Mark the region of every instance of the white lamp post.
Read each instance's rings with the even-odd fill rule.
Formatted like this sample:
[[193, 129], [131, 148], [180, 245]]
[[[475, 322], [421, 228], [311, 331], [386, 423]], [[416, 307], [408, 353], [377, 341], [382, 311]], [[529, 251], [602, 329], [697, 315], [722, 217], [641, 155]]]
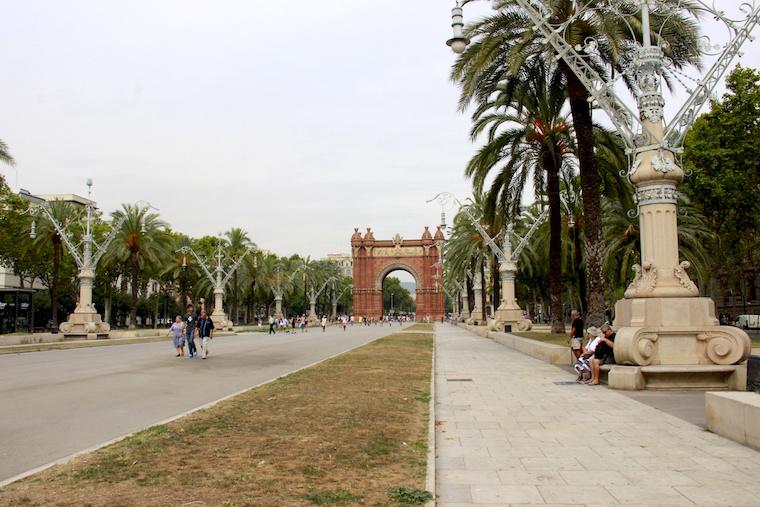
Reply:
[[[635, 267], [635, 278], [625, 293], [625, 298], [616, 304], [616, 327], [615, 356], [618, 363], [627, 365], [613, 367], [609, 375], [609, 386], [625, 389], [640, 389], [645, 387], [686, 388], [740, 387], [743, 368], [735, 366], [746, 359], [750, 351], [749, 336], [737, 328], [719, 325], [712, 300], [698, 296], [699, 291], [686, 272], [690, 263], [680, 261], [678, 243], [677, 185], [684, 179], [684, 173], [678, 162], [685, 134], [760, 19], [760, 5], [754, 0], [741, 3], [742, 19], [729, 19], [726, 14], [704, 0], [693, 0], [696, 9], [725, 24], [731, 37], [718, 51], [716, 61], [702, 76], [675, 117], [666, 123], [663, 114], [665, 103], [661, 88], [662, 74], [668, 66], [662, 47], [653, 43], [650, 33], [650, 10], [657, 9], [665, 21], [661, 30], [667, 26], [668, 16], [683, 7], [658, 0], [612, 0], [603, 7], [602, 15], [618, 17], [627, 24], [635, 41], [639, 32], [634, 28], [640, 21], [641, 42], [632, 48], [628, 65], [610, 79], [600, 75], [589, 61], [599, 47], [593, 38], [582, 45], [570, 46], [565, 39], [565, 31], [586, 12], [599, 7], [589, 7], [579, 2], [572, 17], [560, 23], [553, 23], [550, 15], [536, 9], [535, 3], [528, 0], [513, 0], [534, 24], [534, 29], [574, 73], [587, 89], [593, 101], [606, 112], [627, 145], [633, 161], [627, 175], [635, 189], [640, 220], [641, 264]], [[616, 95], [615, 84], [620, 79], [631, 81], [638, 111], [634, 111]], [[455, 7], [454, 40], [468, 44], [461, 29], [461, 7], [472, 0], [465, 0]], [[632, 9], [637, 7], [636, 22], [630, 23]], [[461, 45], [450, 44], [457, 53], [463, 51]]]
[[[445, 206], [449, 203], [456, 203], [476, 228], [483, 239], [499, 261], [499, 271], [502, 285], [500, 306], [495, 311], [494, 319], [488, 324], [493, 330], [502, 330], [505, 324], [514, 325], [519, 329], [524, 331], [532, 329], [532, 321], [523, 317], [523, 312], [516, 300], [515, 282], [517, 270], [517, 261], [522, 251], [530, 241], [540, 225], [548, 215], [548, 208], [535, 220], [525, 237], [521, 238], [514, 233], [510, 224], [505, 231], [503, 249], [499, 247], [480, 224], [479, 220], [452, 194], [448, 192], [442, 192], [429, 201], [437, 200]], [[468, 325], [482, 318], [482, 293], [483, 287], [481, 274], [479, 270], [472, 276], [468, 275], [473, 280], [474, 306], [471, 314], [467, 306], [468, 300], [465, 280], [463, 292], [464, 307], [463, 318]], [[511, 238], [514, 234], [520, 240], [519, 244], [513, 251]]]
[[218, 327], [222, 329], [232, 329], [234, 323], [228, 319], [223, 309], [223, 302], [224, 290], [227, 284], [246, 256], [254, 250], [253, 247], [248, 247], [244, 253], [226, 270], [223, 266], [225, 257], [222, 251], [222, 242], [221, 237], [218, 240], [216, 257], [217, 261], [213, 273], [207, 268], [206, 264], [190, 246], [184, 246], [176, 251], [184, 254], [191, 253], [206, 276], [213, 285], [214, 300], [214, 310], [211, 317]]
[[[79, 298], [74, 313], [69, 315], [67, 321], [60, 324], [59, 328], [66, 337], [84, 336], [91, 340], [99, 337], [107, 338], [110, 332], [110, 325], [103, 321], [95, 309], [92, 300], [92, 291], [98, 263], [115, 237], [125, 217], [112, 222], [110, 232], [100, 244], [94, 240], [92, 229], [93, 225], [95, 205], [91, 198], [93, 181], [89, 177], [86, 182], [88, 188], [87, 195], [84, 239], [77, 245], [67, 229], [66, 224], [60, 224], [50, 212], [49, 203], [24, 191], [19, 192], [19, 195], [29, 201], [29, 212], [33, 217], [30, 234], [33, 239], [36, 235], [36, 216], [43, 215], [54, 226], [64, 245], [74, 259], [79, 269]], [[145, 205], [144, 209], [148, 209], [151, 205]], [[82, 247], [81, 253], [78, 247], [81, 243]]]
[[318, 320], [318, 317], [316, 313], [316, 305], [317, 299], [331, 281], [334, 285], [334, 282], [338, 280], [333, 277], [329, 277], [323, 284], [319, 290], [315, 291], [313, 287], [309, 289], [308, 293], [310, 306], [309, 316], [309, 320], [314, 322]]

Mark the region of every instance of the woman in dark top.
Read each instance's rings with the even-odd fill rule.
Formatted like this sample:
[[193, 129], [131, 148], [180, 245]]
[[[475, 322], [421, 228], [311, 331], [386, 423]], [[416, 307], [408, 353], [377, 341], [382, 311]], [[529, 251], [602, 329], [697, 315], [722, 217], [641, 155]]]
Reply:
[[593, 385], [600, 385], [600, 368], [602, 364], [615, 364], [614, 353], [614, 348], [615, 334], [612, 329], [608, 324], [604, 324], [601, 328], [602, 336], [600, 341], [595, 350], [592, 362], [592, 379], [586, 383]]

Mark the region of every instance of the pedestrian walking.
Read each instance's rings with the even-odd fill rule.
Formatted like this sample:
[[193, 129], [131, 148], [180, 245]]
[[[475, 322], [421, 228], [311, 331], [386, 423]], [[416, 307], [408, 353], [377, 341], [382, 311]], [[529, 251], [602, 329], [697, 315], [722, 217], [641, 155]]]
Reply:
[[192, 304], [188, 304], [186, 308], [186, 313], [183, 317], [185, 336], [185, 340], [188, 347], [188, 359], [197, 356], [197, 351], [195, 343], [196, 325], [198, 320], [197, 315], [194, 311], [194, 308]]
[[326, 330], [327, 323], [327, 319], [326, 315], [323, 315], [321, 321], [321, 326], [324, 333]]
[[269, 329], [268, 334], [276, 334], [275, 327], [275, 321], [274, 317], [270, 315], [269, 318], [268, 322], [269, 324]]
[[206, 359], [208, 352], [208, 346], [209, 342], [213, 337], [214, 324], [211, 318], [209, 318], [205, 311], [203, 311], [197, 325], [199, 338], [202, 340], [201, 347], [201, 359]]
[[181, 316], [177, 315], [175, 319], [175, 322], [171, 324], [170, 332], [173, 338], [173, 345], [176, 351], [176, 357], [184, 356], [184, 345], [185, 341], [184, 336], [184, 325]]

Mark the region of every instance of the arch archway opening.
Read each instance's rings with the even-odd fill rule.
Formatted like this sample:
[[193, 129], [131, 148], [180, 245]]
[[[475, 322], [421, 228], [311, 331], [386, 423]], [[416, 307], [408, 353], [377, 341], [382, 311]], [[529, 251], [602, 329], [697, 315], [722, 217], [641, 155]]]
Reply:
[[416, 301], [417, 283], [413, 274], [409, 271], [401, 268], [397, 268], [386, 273], [381, 281], [383, 298], [383, 315], [404, 316], [410, 316], [416, 313]]

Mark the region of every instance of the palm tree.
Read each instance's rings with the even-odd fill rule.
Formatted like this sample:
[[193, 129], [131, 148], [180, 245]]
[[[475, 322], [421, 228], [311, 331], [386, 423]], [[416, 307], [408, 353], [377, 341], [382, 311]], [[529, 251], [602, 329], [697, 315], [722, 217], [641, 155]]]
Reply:
[[[225, 233], [228, 244], [227, 250], [229, 256], [233, 261], [237, 261], [246, 251], [250, 247], [255, 246], [250, 239], [247, 232], [240, 228], [233, 228]], [[238, 310], [239, 285], [238, 280], [238, 271], [233, 272], [232, 283], [232, 293], [230, 309], [230, 319], [235, 323], [237, 322]]]
[[[519, 70], [530, 60], [555, 61], [557, 55], [552, 46], [548, 44], [516, 0], [499, 0], [499, 13], [480, 20], [467, 28], [467, 36], [475, 40], [456, 61], [450, 77], [461, 86], [460, 109], [466, 109], [473, 100], [484, 103], [509, 76], [519, 75]], [[558, 60], [558, 69], [564, 76], [578, 149], [578, 156], [583, 196], [585, 259], [588, 289], [588, 321], [592, 324], [601, 324], [604, 318], [605, 292], [603, 271], [605, 250], [601, 209], [601, 193], [602, 181], [596, 162], [594, 150], [594, 130], [589, 92], [564, 60]], [[634, 15], [626, 19], [637, 33], [632, 34], [626, 21], [605, 11], [609, 0], [531, 0], [532, 5], [555, 25], [566, 24], [563, 34], [567, 43], [583, 52], [587, 42], [593, 40], [598, 48], [598, 53], [584, 53], [588, 63], [604, 78], [611, 72], [619, 72], [630, 57], [630, 51], [641, 38], [641, 25]], [[683, 0], [662, 0], [667, 6], [655, 8], [650, 16], [653, 41], [664, 41], [665, 53], [674, 67], [698, 63], [698, 25], [682, 12], [692, 13], [690, 3]], [[639, 13], [639, 1], [624, 7], [632, 14]], [[679, 10], [675, 14], [668, 7]]]
[[[49, 219], [46, 217], [40, 221], [38, 228], [38, 234], [35, 243], [40, 246], [43, 243], [50, 243], [52, 247], [52, 264], [50, 289], [51, 303], [51, 326], [54, 330], [58, 325], [58, 293], [60, 278], [60, 270], [63, 251], [63, 241], [57, 229]], [[76, 211], [71, 203], [59, 200], [49, 201], [49, 211], [54, 220], [66, 227], [75, 219]]]
[[166, 260], [173, 257], [171, 250], [173, 243], [167, 231], [168, 224], [160, 219], [157, 213], [152, 212], [148, 209], [135, 204], [123, 204], [122, 209], [112, 213], [112, 220], [123, 220], [111, 249], [111, 254], [121, 262], [127, 263], [130, 274], [131, 295], [129, 328], [134, 329], [136, 325], [139, 279], [142, 270], [153, 267], [164, 265]]
[[[474, 304], [471, 276], [479, 272], [485, 286], [485, 271], [490, 253], [489, 249], [480, 233], [464, 210], [460, 210], [454, 218], [452, 232], [450, 238], [445, 245], [446, 262], [453, 277], [467, 280], [468, 300]], [[488, 217], [484, 215], [484, 197], [482, 193], [475, 192], [472, 199], [468, 199], [464, 205], [472, 216], [480, 220], [480, 224], [491, 237], [496, 237], [501, 231], [500, 224], [495, 225], [494, 215]], [[483, 314], [476, 317], [480, 320], [485, 320], [486, 296], [486, 289], [484, 285], [481, 297], [481, 306]], [[487, 218], [491, 219], [489, 224]]]
[[[249, 311], [247, 313], [249, 319], [253, 317], [255, 313], [256, 295], [257, 292], [265, 281], [264, 276], [265, 272], [262, 268], [264, 264], [264, 259], [269, 256], [264, 255], [258, 250], [253, 252], [245, 258], [242, 264], [242, 274], [243, 278], [242, 285], [247, 289], [243, 295], [243, 300], [247, 302]], [[265, 286], [264, 291], [269, 290]]]
[[7, 145], [4, 141], [0, 140], [0, 161], [10, 166], [15, 166], [15, 160], [10, 153], [9, 149]]
[[475, 188], [480, 192], [489, 175], [496, 173], [486, 198], [486, 214], [498, 207], [505, 210], [513, 218], [519, 212], [522, 194], [531, 175], [538, 199], [548, 197], [550, 230], [549, 253], [549, 267], [550, 305], [552, 317], [552, 333], [565, 333], [562, 306], [562, 275], [561, 238], [562, 232], [560, 182], [562, 176], [572, 174], [575, 158], [572, 133], [568, 119], [563, 110], [566, 99], [563, 75], [537, 60], [521, 68], [518, 76], [510, 79], [505, 91], [480, 106], [474, 114], [473, 141], [484, 130], [488, 129], [488, 141], [470, 161], [465, 173], [474, 179]]

